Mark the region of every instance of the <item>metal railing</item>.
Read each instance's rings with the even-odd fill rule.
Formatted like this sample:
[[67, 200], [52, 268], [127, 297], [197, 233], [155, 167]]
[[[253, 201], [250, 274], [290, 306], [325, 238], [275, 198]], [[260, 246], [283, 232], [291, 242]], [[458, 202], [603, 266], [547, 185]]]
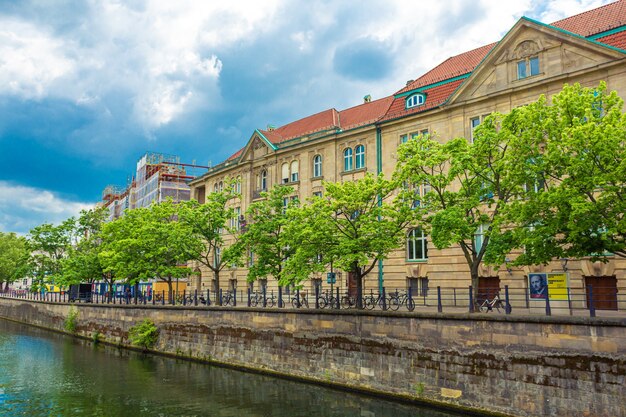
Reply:
[[388, 311], [426, 311], [442, 313], [457, 313], [539, 315], [615, 316], [626, 316], [626, 291], [620, 288], [588, 285], [580, 288], [570, 287], [559, 290], [558, 294], [531, 294], [527, 288], [489, 288], [477, 290], [470, 287], [439, 287], [423, 289], [415, 292], [410, 289], [397, 289], [366, 292], [359, 297], [355, 291], [345, 292], [337, 288], [332, 291], [316, 289], [312, 292], [297, 290], [286, 293], [279, 287], [278, 291], [222, 290], [216, 293], [210, 290], [145, 292], [89, 293], [71, 297], [69, 292], [42, 293], [19, 290], [10, 290], [0, 294], [1, 297], [60, 303], [76, 302], [81, 303], [123, 305], [165, 305], [203, 308], [211, 306], [292, 309], [354, 309]]

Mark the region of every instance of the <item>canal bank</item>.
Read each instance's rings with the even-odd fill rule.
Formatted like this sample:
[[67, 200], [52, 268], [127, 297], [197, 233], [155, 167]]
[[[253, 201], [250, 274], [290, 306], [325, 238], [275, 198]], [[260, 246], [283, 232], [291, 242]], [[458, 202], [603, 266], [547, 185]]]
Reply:
[[[457, 315], [343, 311], [312, 311], [210, 308], [205, 309], [159, 306], [123, 306], [78, 304], [77, 308], [76, 335], [91, 337], [97, 333], [107, 342], [126, 346], [130, 327], [147, 317], [156, 324], [160, 333], [155, 349], [159, 352], [338, 386], [456, 408], [516, 416], [626, 416], [624, 401], [626, 397], [626, 321], [622, 319], [599, 319], [560, 317], [547, 318], [474, 315]], [[62, 331], [71, 305], [0, 298], [0, 317]]]

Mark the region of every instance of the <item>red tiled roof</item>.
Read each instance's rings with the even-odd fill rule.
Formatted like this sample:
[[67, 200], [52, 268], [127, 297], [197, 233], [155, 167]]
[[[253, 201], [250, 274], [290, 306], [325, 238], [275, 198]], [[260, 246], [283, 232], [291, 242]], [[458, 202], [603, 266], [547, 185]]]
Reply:
[[388, 113], [380, 120], [388, 120], [403, 116], [422, 112], [438, 106], [444, 103], [448, 98], [458, 87], [465, 79], [461, 79], [437, 86], [423, 91], [426, 95], [426, 100], [424, 105], [409, 109], [405, 109], [405, 97], [396, 98], [390, 107]]
[[[396, 99], [392, 96], [360, 105], [338, 112], [334, 109], [329, 109], [288, 124], [271, 131], [259, 130], [271, 143], [276, 144], [292, 139], [314, 133], [332, 129], [348, 129], [382, 120], [387, 120], [432, 109], [444, 103], [454, 92], [465, 79], [461, 79], [424, 90], [427, 95], [425, 104], [406, 111], [404, 96]], [[552, 26], [586, 37], [622, 26], [626, 24], [626, 0], [620, 0], [613, 3], [554, 22]], [[394, 95], [471, 73], [498, 42], [495, 42], [449, 58], [400, 90]], [[597, 39], [597, 41], [626, 50], [626, 32], [620, 32]], [[243, 148], [227, 159], [231, 160], [240, 156]]]
[[372, 123], [378, 120], [386, 113], [394, 99], [393, 95], [367, 103], [364, 103], [339, 112], [340, 127], [345, 130]]
[[242, 154], [245, 147], [240, 149], [239, 150], [229, 157], [228, 156], [227, 161], [230, 161], [237, 158]]
[[312, 115], [272, 130], [260, 130], [269, 141], [275, 144], [291, 139], [309, 134], [331, 129], [335, 128], [339, 128], [338, 112], [334, 109], [329, 109], [313, 115]]
[[475, 68], [487, 54], [497, 43], [491, 43], [491, 44], [483, 46], [467, 52], [449, 58], [419, 78], [395, 93], [397, 94], [458, 76], [472, 72]]
[[599, 42], [618, 48], [622, 49], [626, 49], [626, 31], [622, 31], [617, 33], [600, 38], [596, 39]]
[[551, 25], [586, 37], [625, 25], [626, 25], [626, 1], [620, 0], [592, 10], [591, 10], [560, 20], [551, 24]]

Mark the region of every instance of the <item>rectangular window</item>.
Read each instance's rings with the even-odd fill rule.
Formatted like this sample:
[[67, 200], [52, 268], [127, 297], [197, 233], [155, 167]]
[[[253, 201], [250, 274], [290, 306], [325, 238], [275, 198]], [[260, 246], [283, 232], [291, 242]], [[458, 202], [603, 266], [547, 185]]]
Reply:
[[400, 138], [400, 142], [401, 144], [405, 143], [409, 140], [413, 140], [417, 138], [420, 134], [424, 136], [426, 136], [430, 133], [428, 129], [422, 129], [424, 130], [414, 132], [407, 134], [401, 135]]
[[314, 193], [313, 191], [313, 196], [321, 198], [323, 194], [322, 191], [315, 191]]
[[292, 172], [291, 175], [291, 182], [297, 182], [298, 180], [298, 172]]
[[522, 61], [518, 61], [517, 64], [517, 77], [518, 79], [522, 79], [527, 77], [526, 65], [526, 61], [524, 60]]
[[474, 246], [476, 253], [479, 253], [482, 248], [484, 240], [484, 236], [485, 232], [488, 228], [488, 225], [482, 224], [477, 228], [477, 229], [474, 235]]
[[480, 125], [480, 117], [475, 117], [470, 119], [470, 143], [473, 143], [474, 139], [474, 129], [478, 126]]
[[428, 294], [428, 277], [419, 277], [417, 278], [408, 278], [408, 285], [411, 289], [412, 295], [414, 297], [426, 297]]
[[424, 261], [428, 259], [427, 248], [428, 244], [427, 241], [427, 236], [423, 232], [422, 228], [417, 228], [410, 231], [407, 237], [407, 260], [412, 261]]
[[531, 76], [538, 75], [539, 73], [539, 58], [537, 57], [532, 57], [534, 58], [530, 58], [529, 62], [530, 68], [530, 74]]

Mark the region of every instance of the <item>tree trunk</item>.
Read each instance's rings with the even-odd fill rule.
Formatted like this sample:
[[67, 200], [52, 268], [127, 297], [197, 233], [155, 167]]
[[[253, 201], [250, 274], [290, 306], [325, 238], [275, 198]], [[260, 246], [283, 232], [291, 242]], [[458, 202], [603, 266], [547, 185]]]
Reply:
[[214, 284], [214, 294], [218, 305], [221, 305], [221, 299], [219, 296], [220, 282], [219, 269], [215, 269], [213, 272]]
[[476, 311], [479, 309], [477, 308], [479, 301], [478, 302], [479, 294], [479, 281], [478, 264], [472, 265], [470, 270], [471, 278], [471, 282], [473, 294], [473, 300], [472, 311]]
[[356, 301], [356, 305], [359, 310], [363, 308], [362, 300], [363, 290], [363, 278], [361, 266], [360, 268], [356, 262], [353, 265], [353, 272], [356, 276], [356, 284], [357, 290]]
[[167, 277], [168, 289], [168, 295], [169, 303], [172, 304], [173, 298], [173, 285], [171, 276], [169, 276]]

